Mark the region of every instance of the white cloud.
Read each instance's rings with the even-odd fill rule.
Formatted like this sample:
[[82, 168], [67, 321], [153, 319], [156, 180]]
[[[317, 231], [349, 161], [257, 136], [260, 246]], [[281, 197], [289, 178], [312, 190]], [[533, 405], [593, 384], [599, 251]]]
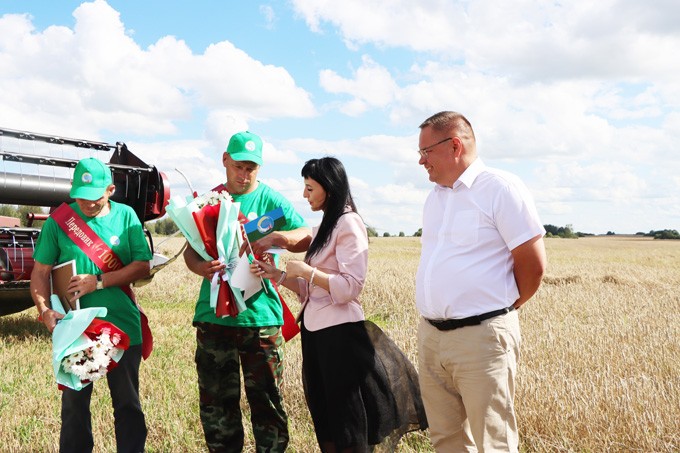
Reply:
[[307, 117], [316, 114], [308, 92], [299, 87], [284, 68], [260, 63], [226, 40], [208, 47], [203, 54], [194, 54], [184, 42], [170, 36], [163, 37], [146, 49], [142, 49], [127, 32], [118, 12], [102, 0], [79, 5], [73, 14], [76, 22], [73, 29], [61, 26], [52, 26], [42, 30], [35, 30], [29, 15], [5, 15], [0, 17], [0, 95], [4, 104], [0, 114], [0, 124], [17, 129], [52, 131], [64, 135], [97, 137], [100, 130], [139, 135], [176, 134], [178, 121], [190, 119], [195, 109], [231, 110], [242, 122], [250, 118]]
[[258, 118], [270, 118], [279, 116], [302, 117], [313, 116], [315, 112], [308, 93], [296, 86], [295, 82], [284, 68], [267, 65], [255, 60], [229, 42], [224, 41], [208, 46], [204, 55], [196, 57], [188, 79], [189, 87], [195, 91], [203, 104], [210, 108], [217, 108], [228, 105], [235, 105], [245, 114]]
[[629, 0], [580, 1], [538, 4], [530, 1], [514, 2], [492, 2], [477, 0], [451, 2], [442, 0], [415, 2], [404, 0], [348, 0], [341, 3], [324, 0], [294, 0], [293, 5], [312, 30], [321, 32], [324, 22], [335, 26], [348, 43], [371, 43], [379, 46], [400, 47], [437, 54], [439, 60], [450, 61], [464, 60], [471, 68], [482, 68], [529, 80], [595, 76], [604, 78], [623, 75], [633, 77], [645, 74], [664, 74], [669, 78], [680, 69], [680, 61], [676, 58], [668, 58], [680, 45], [680, 34], [676, 25], [680, 19], [680, 7], [673, 1], [656, 2], [653, 7]]
[[332, 155], [341, 159], [345, 157], [359, 157], [371, 161], [381, 161], [388, 165], [395, 163], [411, 162], [416, 161], [417, 137], [397, 137], [385, 135], [374, 135], [344, 140], [294, 139], [285, 140], [282, 146], [287, 149], [293, 150], [297, 153], [318, 155]]
[[273, 29], [275, 25], [277, 18], [273, 8], [268, 5], [260, 5], [259, 8], [260, 13], [262, 14], [265, 20], [267, 30], [268, 29]]
[[386, 231], [393, 235], [401, 231], [410, 236], [421, 227], [422, 207], [431, 187], [424, 189], [419, 189], [408, 183], [404, 184], [389, 184], [381, 186], [372, 185], [371, 190], [363, 191], [355, 197], [360, 208], [360, 212], [367, 224], [375, 228], [381, 233]]
[[[675, 55], [680, 47], [680, 3], [670, 0], [656, 1], [653, 7], [633, 0], [578, 1], [557, 3], [426, 0], [419, 2], [402, 0], [292, 1], [293, 8], [316, 34], [311, 40], [297, 29], [285, 30], [298, 45], [288, 54], [275, 58], [286, 65], [272, 65], [266, 57], [260, 59], [220, 37], [198, 54], [181, 38], [162, 32], [153, 43], [143, 48], [115, 10], [102, 0], [82, 4], [74, 11], [75, 25], [35, 29], [31, 15], [0, 15], [0, 126], [95, 140], [103, 134], [123, 139], [134, 135], [131, 150], [168, 173], [181, 194], [186, 184], [173, 168], [181, 168], [202, 191], [225, 178], [220, 158], [232, 133], [252, 128], [265, 140], [263, 178], [292, 198], [300, 211], [314, 221], [300, 190], [299, 167], [308, 157], [339, 156], [348, 169], [361, 214], [369, 224], [396, 234], [401, 228], [409, 235], [419, 228], [421, 204], [432, 184], [417, 163], [417, 125], [439, 110], [457, 109], [471, 120], [478, 138], [480, 154], [487, 164], [518, 172], [535, 194], [544, 223], [573, 224], [581, 231], [625, 230], [632, 218], [649, 229], [679, 226], [680, 161], [676, 158], [680, 141], [680, 60]], [[267, 24], [259, 32], [273, 35], [287, 24], [266, 4], [254, 13]], [[340, 39], [353, 51], [328, 54], [309, 63]], [[317, 112], [311, 97], [324, 103]]]
[[352, 101], [342, 104], [340, 110], [350, 116], [358, 116], [370, 108], [378, 108], [387, 106], [394, 98], [397, 86], [388, 71], [367, 56], [362, 56], [362, 66], [355, 71], [353, 79], [342, 78], [333, 70], [323, 70], [320, 74], [320, 84], [327, 92], [335, 94], [347, 94], [354, 97]]
[[221, 152], [225, 150], [228, 144], [230, 137], [237, 132], [249, 130], [248, 122], [245, 119], [243, 114], [239, 112], [226, 109], [215, 109], [208, 112], [205, 121], [205, 134], [207, 139], [216, 152]]
[[216, 152], [208, 141], [196, 140], [175, 140], [169, 141], [148, 143], [138, 142], [126, 142], [129, 150], [143, 161], [157, 167], [159, 171], [165, 173], [169, 181], [173, 196], [177, 195], [182, 196], [190, 194], [189, 185], [200, 194], [206, 192], [225, 179], [225, 170], [221, 163], [221, 152]]
[[580, 162], [575, 161], [547, 164], [539, 168], [533, 192], [539, 212], [544, 222], [559, 225], [573, 223], [578, 231], [603, 233], [609, 230], [630, 233], [655, 229], [670, 228], [680, 217], [673, 206], [677, 204], [677, 197], [671, 188], [680, 186], [680, 180], [673, 181], [673, 170], [650, 171], [646, 169], [641, 170], [637, 164], [630, 164], [623, 161], [608, 161]]
[[301, 15], [313, 31], [322, 32], [322, 23], [327, 22], [339, 29], [348, 46], [355, 46], [366, 43], [375, 43], [382, 46], [403, 46], [425, 51], [435, 49], [446, 43], [454, 43], [458, 41], [458, 28], [451, 26], [451, 18], [459, 17], [464, 20], [465, 14], [463, 5], [443, 0], [435, 0], [414, 2], [407, 0], [377, 0], [361, 1], [353, 0], [338, 2], [327, 0], [293, 0], [292, 3], [297, 13]]

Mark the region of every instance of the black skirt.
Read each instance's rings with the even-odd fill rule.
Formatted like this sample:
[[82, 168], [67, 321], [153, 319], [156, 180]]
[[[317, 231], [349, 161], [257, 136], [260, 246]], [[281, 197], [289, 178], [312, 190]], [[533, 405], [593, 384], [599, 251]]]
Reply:
[[342, 324], [312, 332], [305, 329], [303, 320], [301, 340], [303, 357], [303, 383], [305, 395], [315, 428], [317, 440], [323, 452], [332, 446], [337, 450], [351, 449], [358, 452], [371, 451], [375, 445], [382, 450], [393, 451], [402, 435], [409, 431], [428, 428], [419, 388], [416, 370], [405, 355], [381, 329], [369, 321]]

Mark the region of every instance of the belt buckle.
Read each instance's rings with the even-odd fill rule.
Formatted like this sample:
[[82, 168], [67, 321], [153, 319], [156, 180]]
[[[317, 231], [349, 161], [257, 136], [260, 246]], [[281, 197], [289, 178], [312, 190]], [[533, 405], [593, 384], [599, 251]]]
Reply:
[[425, 319], [434, 327], [441, 331], [448, 331], [457, 329], [465, 326], [465, 325], [457, 322], [458, 320], [453, 319], [435, 320]]

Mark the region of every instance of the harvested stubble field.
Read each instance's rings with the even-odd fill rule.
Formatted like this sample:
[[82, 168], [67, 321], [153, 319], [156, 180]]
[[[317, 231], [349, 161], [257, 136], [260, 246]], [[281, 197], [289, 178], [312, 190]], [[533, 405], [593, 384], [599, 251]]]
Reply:
[[[545, 281], [536, 296], [520, 312], [523, 340], [516, 405], [520, 423], [522, 452], [671, 452], [680, 450], [680, 349], [678, 345], [680, 322], [680, 241], [654, 241], [643, 238], [601, 237], [573, 240], [547, 239], [549, 265]], [[149, 430], [147, 446], [150, 452], [205, 452], [199, 419], [196, 377], [193, 361], [195, 342], [191, 319], [199, 278], [187, 271], [180, 259], [156, 276], [152, 283], [138, 290], [138, 295], [151, 320], [157, 349], [141, 370], [141, 392]], [[59, 393], [54, 383], [50, 365], [50, 337], [36, 321], [34, 309], [18, 314], [0, 318], [0, 450], [12, 452], [56, 451], [59, 429]], [[370, 247], [370, 275], [362, 298], [367, 316], [381, 326], [411, 358], [416, 362], [414, 280], [419, 254], [419, 240], [412, 238], [373, 238]], [[300, 383], [300, 346], [298, 337], [285, 346], [286, 365], [285, 402], [290, 418], [291, 452], [316, 452], [313, 430]], [[96, 383], [92, 407], [97, 452], [115, 451], [112, 416], [106, 384]], [[425, 433], [411, 433], [400, 443], [399, 452], [424, 452], [433, 450]], [[166, 255], [179, 248], [181, 241], [172, 239], [160, 248]], [[287, 292], [292, 311], [299, 307], [295, 299]], [[246, 451], [254, 451], [251, 437], [247, 439]], [[247, 420], [247, 403], [241, 404]]]

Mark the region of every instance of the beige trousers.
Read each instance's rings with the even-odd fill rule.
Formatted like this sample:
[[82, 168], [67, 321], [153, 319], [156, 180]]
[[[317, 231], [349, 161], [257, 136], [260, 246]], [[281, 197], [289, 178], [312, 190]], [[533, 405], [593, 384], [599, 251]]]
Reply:
[[418, 330], [419, 380], [433, 445], [438, 453], [477, 452], [517, 452], [519, 443], [513, 403], [517, 362], [521, 340], [517, 310], [483, 321], [481, 325], [465, 327], [449, 331], [440, 331], [421, 318]]

